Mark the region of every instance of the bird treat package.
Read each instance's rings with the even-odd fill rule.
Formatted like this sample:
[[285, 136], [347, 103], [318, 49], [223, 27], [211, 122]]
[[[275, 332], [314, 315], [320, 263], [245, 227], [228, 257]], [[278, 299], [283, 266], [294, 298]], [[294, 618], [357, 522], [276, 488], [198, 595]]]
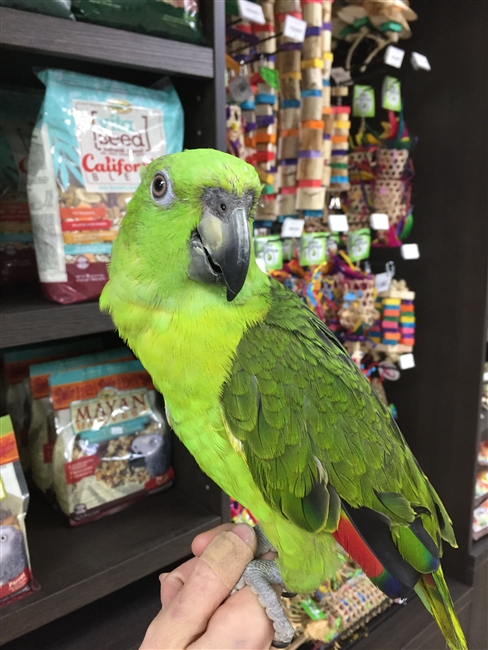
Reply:
[[109, 26], [153, 35], [186, 42], [201, 44], [205, 43], [199, 16], [199, 7], [198, 0], [71, 0], [72, 7], [77, 19]]
[[16, 442], [11, 420], [9, 416], [0, 417], [0, 573], [0, 606], [6, 604], [12, 600], [26, 595], [35, 588], [31, 571], [24, 520], [27, 510], [29, 495], [24, 476], [20, 465]]
[[98, 352], [31, 365], [29, 372], [32, 401], [31, 418], [28, 435], [29, 455], [33, 480], [42, 492], [54, 498], [54, 489], [52, 469], [52, 460], [55, 438], [54, 416], [49, 391], [49, 376], [53, 373], [57, 373], [79, 368], [126, 360], [134, 360], [133, 353], [126, 346], [115, 349]]
[[6, 388], [6, 410], [12, 421], [17, 442], [21, 465], [25, 472], [30, 468], [30, 458], [28, 444], [28, 439], [32, 413], [32, 398], [29, 379], [29, 369], [31, 365], [58, 359], [70, 357], [85, 353], [98, 351], [102, 349], [102, 341], [100, 337], [92, 337], [82, 340], [44, 345], [23, 346], [22, 349], [16, 349], [5, 352], [2, 357], [3, 377]]
[[171, 465], [171, 446], [169, 429], [163, 414], [157, 403], [157, 394], [149, 376], [138, 360], [94, 366], [50, 375], [49, 382], [55, 421], [56, 438], [53, 456], [53, 468], [56, 497], [61, 510], [68, 516], [73, 526], [117, 511], [143, 496], [171, 485], [174, 475]]
[[27, 164], [30, 140], [42, 99], [41, 95], [35, 92], [1, 88], [0, 93], [0, 285], [34, 282], [37, 278], [37, 271], [31, 223], [27, 198]]
[[127, 204], [140, 181], [140, 167], [163, 155], [181, 151], [183, 139], [183, 114], [181, 104], [174, 88], [169, 84], [161, 91], [59, 70], [45, 70], [38, 75], [46, 86], [46, 94], [33, 135], [29, 159], [28, 193], [39, 276], [46, 297], [63, 305], [97, 298], [107, 280], [107, 264], [110, 260], [112, 245], [126, 211]]

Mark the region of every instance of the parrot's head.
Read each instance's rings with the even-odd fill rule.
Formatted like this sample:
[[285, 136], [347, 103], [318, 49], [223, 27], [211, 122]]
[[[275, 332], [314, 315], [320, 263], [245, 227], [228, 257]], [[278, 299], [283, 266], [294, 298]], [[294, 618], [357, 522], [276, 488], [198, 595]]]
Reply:
[[266, 277], [256, 266], [252, 242], [252, 219], [261, 191], [261, 183], [255, 170], [242, 160], [216, 150], [200, 149], [161, 157], [143, 169], [141, 183], [130, 202], [114, 246], [110, 271], [110, 283], [123, 275], [133, 286], [137, 283], [137, 294], [147, 302], [159, 302], [198, 286], [230, 303], [240, 293], [247, 279], [258, 275]]

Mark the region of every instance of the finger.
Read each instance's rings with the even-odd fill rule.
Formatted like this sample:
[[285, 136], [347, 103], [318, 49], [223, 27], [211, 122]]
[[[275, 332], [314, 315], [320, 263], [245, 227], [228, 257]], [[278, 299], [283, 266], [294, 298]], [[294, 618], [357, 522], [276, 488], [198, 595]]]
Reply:
[[194, 650], [231, 650], [239, 648], [251, 648], [255, 650], [268, 650], [274, 637], [274, 628], [264, 609], [260, 604], [257, 597], [247, 586], [246, 587], [227, 599], [218, 609], [209, 621], [206, 632], [188, 647]]
[[[205, 631], [208, 621], [218, 607], [228, 595], [249, 562], [253, 557], [256, 541], [254, 531], [248, 525], [237, 525], [230, 531], [222, 532], [213, 539], [200, 558], [196, 558], [194, 570], [167, 607], [162, 611], [165, 615], [165, 634], [170, 640], [172, 648], [185, 648]], [[169, 577], [163, 582], [165, 586]]]
[[161, 603], [163, 607], [167, 607], [172, 601], [183, 586], [187, 582], [194, 569], [198, 558], [192, 558], [178, 567], [170, 573], [163, 574], [160, 577], [160, 593]]
[[204, 551], [214, 538], [219, 534], [223, 532], [231, 531], [236, 525], [231, 523], [227, 523], [218, 526], [212, 529], [198, 535], [193, 540], [191, 548], [192, 552], [195, 556], [200, 557]]

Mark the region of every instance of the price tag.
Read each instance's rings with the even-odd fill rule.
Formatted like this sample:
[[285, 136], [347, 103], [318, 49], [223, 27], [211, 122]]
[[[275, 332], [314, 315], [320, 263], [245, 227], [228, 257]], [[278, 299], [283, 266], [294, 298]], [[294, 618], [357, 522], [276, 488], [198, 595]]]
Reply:
[[359, 85], [355, 85], [353, 93], [353, 116], [358, 117], [375, 117], [375, 95], [374, 90], [371, 86]]
[[388, 110], [399, 112], [402, 108], [401, 93], [401, 85], [399, 80], [390, 76], [386, 76], [384, 79], [382, 89], [382, 107]]
[[241, 19], [263, 25], [266, 23], [262, 7], [258, 4], [255, 3], [248, 0], [238, 0], [238, 5], [239, 15]]
[[249, 80], [247, 76], [235, 76], [229, 83], [229, 91], [234, 101], [239, 104], [254, 96], [253, 95], [253, 91], [250, 84]]
[[370, 224], [372, 229], [379, 230], [389, 230], [389, 224], [388, 215], [385, 213], [372, 213], [370, 217]]
[[352, 82], [350, 71], [346, 71], [343, 67], [336, 67], [331, 69], [330, 75], [334, 81], [337, 85], [346, 84]]
[[418, 244], [414, 243], [404, 244], [401, 247], [401, 254], [403, 259], [408, 260], [417, 259], [420, 257]]
[[425, 55], [416, 52], [412, 52], [411, 57], [411, 61], [412, 67], [416, 70], [423, 70], [430, 71], [431, 67], [427, 58]]
[[405, 51], [392, 45], [391, 45], [386, 48], [385, 52], [384, 61], [386, 64], [396, 68], [401, 68], [404, 59]]
[[307, 25], [306, 21], [298, 19], [289, 14], [287, 14], [285, 18], [283, 29], [283, 35], [297, 42], [304, 42], [305, 36]]
[[399, 360], [399, 365], [402, 370], [410, 369], [415, 367], [415, 363], [414, 356], [412, 353], [406, 353], [408, 354], [404, 354], [400, 355]]
[[285, 218], [282, 226], [281, 237], [284, 238], [297, 238], [301, 237], [304, 227], [305, 221], [301, 219], [297, 219], [290, 217]]
[[345, 214], [328, 214], [328, 220], [329, 228], [334, 232], [344, 232], [348, 231], [348, 225], [347, 218]]
[[386, 292], [389, 288], [391, 284], [392, 277], [389, 273], [383, 272], [385, 273], [380, 273], [375, 276], [375, 286], [378, 293]]
[[256, 258], [256, 263], [261, 271], [265, 273], [266, 273], [266, 267], [264, 259], [260, 258]]

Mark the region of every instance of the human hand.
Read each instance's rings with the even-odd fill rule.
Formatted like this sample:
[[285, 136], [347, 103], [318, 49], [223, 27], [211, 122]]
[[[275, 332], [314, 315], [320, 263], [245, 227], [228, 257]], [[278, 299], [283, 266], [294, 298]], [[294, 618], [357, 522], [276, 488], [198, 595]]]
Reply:
[[186, 649], [229, 650], [236, 648], [258, 650], [268, 650], [274, 635], [273, 626], [255, 595], [246, 587], [229, 597], [230, 592], [254, 554], [256, 547], [256, 536], [251, 527], [244, 524], [224, 524], [195, 538], [192, 545], [193, 558], [171, 572], [160, 576], [162, 609], [149, 626], [139, 650], [182, 650]]

